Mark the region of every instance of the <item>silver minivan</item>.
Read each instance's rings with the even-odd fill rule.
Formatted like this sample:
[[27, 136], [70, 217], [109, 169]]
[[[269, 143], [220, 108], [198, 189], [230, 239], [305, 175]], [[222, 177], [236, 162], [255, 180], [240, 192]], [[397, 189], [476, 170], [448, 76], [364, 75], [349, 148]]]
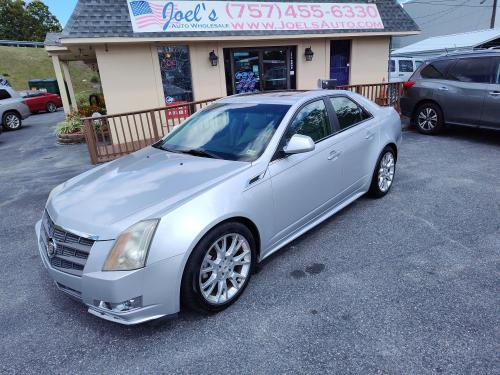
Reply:
[[403, 83], [403, 90], [401, 98], [401, 108], [402, 114], [410, 118], [417, 127], [419, 131], [425, 134], [437, 134], [445, 125], [460, 125], [485, 128], [500, 129], [500, 50], [484, 50], [457, 54], [453, 54], [437, 58], [428, 62], [419, 68], [409, 80]]
[[6, 130], [18, 130], [22, 125], [22, 120], [30, 116], [30, 111], [23, 99], [17, 92], [10, 87], [2, 85], [0, 88], [0, 125]]

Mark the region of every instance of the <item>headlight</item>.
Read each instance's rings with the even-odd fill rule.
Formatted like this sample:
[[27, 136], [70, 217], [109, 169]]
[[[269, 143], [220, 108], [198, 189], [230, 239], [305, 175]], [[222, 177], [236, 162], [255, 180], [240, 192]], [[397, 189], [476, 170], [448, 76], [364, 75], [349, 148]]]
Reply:
[[144, 267], [149, 248], [159, 221], [158, 219], [140, 221], [120, 234], [108, 256], [104, 266], [103, 271], [125, 271], [138, 269]]

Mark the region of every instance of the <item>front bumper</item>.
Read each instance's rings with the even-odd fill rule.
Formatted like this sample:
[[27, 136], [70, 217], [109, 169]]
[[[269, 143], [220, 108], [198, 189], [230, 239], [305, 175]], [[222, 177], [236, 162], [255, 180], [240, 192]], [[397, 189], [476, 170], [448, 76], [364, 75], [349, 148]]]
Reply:
[[[138, 324], [150, 320], [178, 313], [180, 306], [180, 284], [182, 264], [182, 255], [155, 262], [137, 270], [131, 271], [121, 271], [103, 272], [102, 267], [114, 241], [96, 241], [93, 246], [88, 258], [81, 277], [60, 271], [51, 266], [45, 249], [41, 244], [40, 238], [41, 220], [35, 225], [38, 247], [42, 261], [49, 274], [55, 282], [58, 289], [88, 306], [88, 312], [94, 315], [107, 320], [128, 325]], [[142, 297], [142, 307], [122, 312], [99, 307], [101, 301], [116, 304], [138, 297]]]

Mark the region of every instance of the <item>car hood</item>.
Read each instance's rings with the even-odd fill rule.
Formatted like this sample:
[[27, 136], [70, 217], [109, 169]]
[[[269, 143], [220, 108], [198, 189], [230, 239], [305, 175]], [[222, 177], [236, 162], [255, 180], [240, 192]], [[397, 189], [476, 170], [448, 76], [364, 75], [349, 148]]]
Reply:
[[150, 147], [93, 169], [78, 176], [55, 188], [48, 201], [47, 210], [56, 224], [69, 231], [90, 235], [100, 240], [115, 239], [119, 233], [135, 222], [162, 214], [176, 207], [186, 200], [204, 191], [249, 167], [250, 163], [206, 158], [183, 154], [167, 152]]

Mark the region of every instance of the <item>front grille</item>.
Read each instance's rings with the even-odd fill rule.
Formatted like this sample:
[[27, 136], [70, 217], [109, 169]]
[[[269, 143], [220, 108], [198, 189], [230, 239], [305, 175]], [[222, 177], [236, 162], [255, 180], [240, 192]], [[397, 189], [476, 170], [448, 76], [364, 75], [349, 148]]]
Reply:
[[[94, 241], [63, 230], [56, 226], [46, 211], [45, 212], [42, 221], [42, 228], [40, 236], [42, 247], [46, 252], [47, 257], [52, 267], [61, 271], [77, 276], [81, 276], [92, 246]], [[55, 250], [49, 255], [47, 250], [50, 239], [56, 244]]]

